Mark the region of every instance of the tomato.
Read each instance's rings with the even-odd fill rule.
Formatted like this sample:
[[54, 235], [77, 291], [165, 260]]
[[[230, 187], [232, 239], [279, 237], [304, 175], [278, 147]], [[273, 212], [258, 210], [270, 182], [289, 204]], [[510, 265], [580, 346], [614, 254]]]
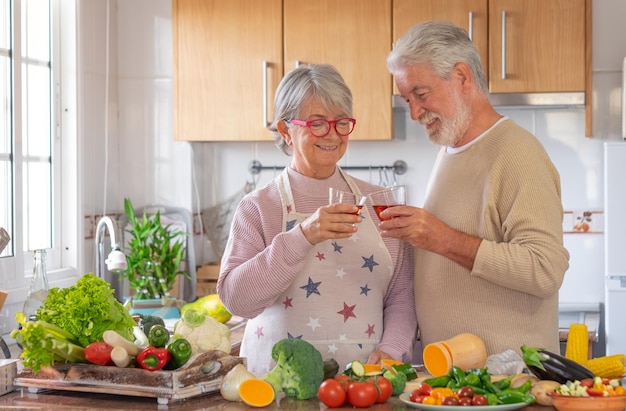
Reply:
[[441, 405], [459, 405], [459, 399], [453, 396], [445, 396], [447, 397], [443, 397], [442, 400]]
[[420, 394], [418, 390], [416, 389], [414, 389], [409, 395], [409, 397], [410, 401], [418, 403], [422, 403], [422, 401], [425, 396], [425, 395]]
[[334, 378], [340, 383], [346, 393], [347, 393], [349, 387], [354, 381], [350, 376], [343, 374], [339, 375]]
[[414, 389], [421, 395], [426, 395], [426, 396], [430, 395], [432, 391], [432, 387], [427, 383], [421, 383]]
[[376, 402], [377, 404], [381, 404], [387, 401], [391, 397], [393, 389], [391, 382], [387, 378], [380, 376], [371, 377], [366, 380], [376, 385], [378, 393], [378, 396]]
[[603, 396], [604, 394], [602, 390], [600, 390], [593, 388], [587, 388], [587, 392], [589, 395], [590, 396]]
[[321, 384], [318, 390], [318, 398], [328, 407], [333, 408], [342, 406], [345, 402], [346, 398], [346, 392], [343, 386], [338, 380], [334, 379], [325, 379]]
[[461, 386], [457, 391], [457, 395], [462, 398], [463, 397], [467, 397], [471, 399], [474, 395], [475, 394], [473, 389], [471, 387], [467, 386]]
[[354, 381], [349, 387], [347, 394], [347, 398], [350, 405], [359, 408], [366, 408], [374, 405], [378, 397], [378, 390], [373, 383], [365, 381]]
[[595, 381], [591, 378], [587, 378], [580, 381], [580, 386], [587, 387], [592, 387], [593, 385], [593, 381]]
[[460, 397], [459, 400], [459, 405], [462, 406], [472, 406], [472, 398], [468, 397]]
[[472, 404], [473, 406], [482, 405], [488, 405], [488, 401], [485, 395], [480, 394], [476, 394], [472, 399]]
[[91, 363], [98, 365], [114, 365], [114, 364], [111, 358], [111, 352], [113, 348], [112, 346], [104, 342], [94, 342], [87, 345], [84, 350], [85, 359]]

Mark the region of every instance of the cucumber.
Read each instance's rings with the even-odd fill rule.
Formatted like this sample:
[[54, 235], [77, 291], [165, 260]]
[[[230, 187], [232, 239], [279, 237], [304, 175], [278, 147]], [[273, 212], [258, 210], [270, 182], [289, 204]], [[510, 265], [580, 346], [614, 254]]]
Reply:
[[362, 377], [366, 376], [365, 375], [365, 369], [364, 364], [357, 360], [352, 360], [346, 367], [344, 374], [351, 376]]

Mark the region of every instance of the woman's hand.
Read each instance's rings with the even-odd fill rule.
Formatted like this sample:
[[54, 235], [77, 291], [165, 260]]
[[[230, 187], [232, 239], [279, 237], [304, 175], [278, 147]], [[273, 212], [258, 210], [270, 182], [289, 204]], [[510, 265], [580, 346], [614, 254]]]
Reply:
[[385, 352], [380, 350], [374, 350], [370, 355], [367, 361], [368, 364], [379, 364], [382, 359], [393, 359], [392, 357]]
[[359, 210], [357, 206], [349, 204], [337, 203], [320, 207], [316, 212], [301, 223], [300, 227], [307, 240], [312, 244], [316, 244], [329, 239], [333, 239], [348, 238], [358, 230], [356, 224], [360, 223], [363, 218], [356, 214]]

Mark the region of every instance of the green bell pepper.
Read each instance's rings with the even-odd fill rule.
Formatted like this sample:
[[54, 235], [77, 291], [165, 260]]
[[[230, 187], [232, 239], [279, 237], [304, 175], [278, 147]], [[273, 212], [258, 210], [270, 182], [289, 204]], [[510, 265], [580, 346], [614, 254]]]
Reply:
[[169, 341], [170, 335], [168, 331], [165, 326], [158, 325], [154, 325], [149, 329], [148, 339], [149, 345], [153, 347], [160, 348], [165, 347]]
[[192, 353], [192, 349], [191, 345], [187, 339], [183, 338], [176, 338], [167, 345], [167, 348], [171, 355], [171, 358], [166, 367], [166, 369], [175, 369], [179, 368], [185, 364], [190, 358]]

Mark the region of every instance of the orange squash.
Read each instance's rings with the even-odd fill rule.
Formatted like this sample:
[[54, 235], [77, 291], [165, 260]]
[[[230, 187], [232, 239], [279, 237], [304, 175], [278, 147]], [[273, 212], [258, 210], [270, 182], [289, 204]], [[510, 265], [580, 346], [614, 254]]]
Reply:
[[266, 380], [255, 378], [244, 380], [239, 387], [239, 394], [243, 402], [252, 407], [266, 407], [274, 401], [275, 393], [271, 385]]
[[471, 368], [480, 368], [484, 367], [487, 357], [487, 353], [485, 345], [481, 338], [473, 334], [468, 333], [464, 333], [447, 340], [428, 344], [423, 351], [423, 356], [424, 364], [429, 374], [436, 377], [447, 374], [452, 366], [456, 366], [464, 370]]

